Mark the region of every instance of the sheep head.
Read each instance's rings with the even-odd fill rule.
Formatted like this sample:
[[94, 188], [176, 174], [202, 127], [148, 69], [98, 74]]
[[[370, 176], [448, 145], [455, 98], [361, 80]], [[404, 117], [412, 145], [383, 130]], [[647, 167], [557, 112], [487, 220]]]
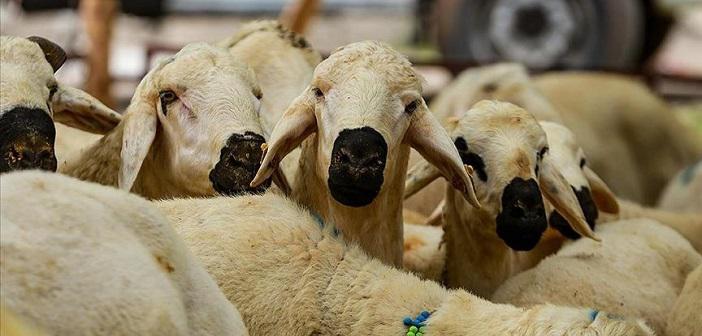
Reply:
[[150, 71], [140, 84], [125, 115], [124, 130], [121, 153], [121, 164], [118, 182], [120, 189], [131, 190], [145, 159], [150, 152], [157, 174], [178, 187], [180, 194], [197, 195], [256, 193], [262, 192], [270, 185], [270, 181], [258, 188], [250, 188], [249, 184], [259, 166], [262, 153], [261, 147], [265, 142], [259, 118], [261, 92], [251, 70], [245, 65], [237, 61], [224, 49], [203, 43], [189, 44], [174, 56], [163, 61]]
[[105, 133], [118, 124], [121, 119], [120, 115], [102, 104], [95, 98], [80, 90], [62, 85], [56, 81], [53, 73], [61, 67], [66, 58], [66, 53], [57, 44], [40, 37], [21, 38], [15, 37], [1, 36], [0, 44], [0, 118], [0, 172], [23, 169], [39, 169], [55, 171], [57, 164], [54, 152], [55, 130], [53, 120], [94, 133]]
[[[478, 198], [483, 207], [478, 213], [489, 220], [483, 222], [495, 224], [485, 230], [496, 230], [497, 234], [507, 245], [516, 250], [530, 250], [536, 246], [548, 225], [542, 194], [567, 221], [576, 232], [588, 237], [595, 237], [585, 219], [575, 194], [566, 181], [551, 158], [546, 135], [533, 116], [516, 105], [494, 101], [481, 101], [451, 125], [451, 135], [464, 163], [474, 168], [476, 173], [475, 185]], [[418, 191], [423, 185], [416, 186], [417, 180], [426, 185], [438, 176], [427, 163], [420, 163], [409, 172], [407, 191]]]
[[[256, 185], [272, 174], [273, 170], [285, 155], [300, 144], [309, 135], [316, 132], [318, 161], [317, 172], [327, 184], [330, 194], [336, 202], [348, 207], [362, 207], [371, 203], [383, 190], [384, 182], [406, 169], [407, 146], [415, 148], [430, 162], [473, 204], [478, 205], [470, 178], [464, 169], [457, 152], [445, 131], [431, 115], [421, 95], [421, 81], [406, 58], [388, 46], [373, 40], [351, 44], [336, 50], [331, 56], [316, 67], [311, 84], [291, 105], [273, 130], [269, 147], [261, 167], [251, 185]], [[401, 159], [404, 150], [405, 162]]]
[[509, 102], [527, 109], [541, 120], [559, 121], [560, 117], [554, 106], [534, 87], [527, 70], [523, 65], [516, 63], [499, 63], [492, 65], [469, 69], [463, 72], [455, 82], [458, 87], [457, 94], [450, 103], [450, 109], [453, 116], [459, 115], [479, 101], [488, 99]]
[[[543, 121], [539, 123], [547, 136], [549, 144], [549, 155], [558, 167], [560, 171], [575, 193], [590, 228], [594, 228], [599, 211], [610, 213], [618, 213], [619, 206], [615, 196], [609, 188], [594, 171], [588, 167], [583, 149], [579, 146], [573, 133], [567, 127], [556, 123]], [[576, 239], [581, 236], [571, 228], [561, 214], [554, 210], [549, 210], [549, 224], [568, 238]]]

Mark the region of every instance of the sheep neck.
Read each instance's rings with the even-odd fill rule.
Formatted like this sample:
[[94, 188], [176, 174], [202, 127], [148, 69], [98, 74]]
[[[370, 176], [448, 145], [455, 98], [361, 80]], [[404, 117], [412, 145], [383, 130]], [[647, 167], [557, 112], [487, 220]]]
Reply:
[[328, 189], [327, 184], [323, 177], [328, 165], [321, 158], [325, 157], [318, 143], [316, 132], [303, 142], [299, 166], [293, 189], [293, 197], [311, 209], [317, 212], [326, 221], [334, 224], [343, 234], [346, 239], [356, 243], [368, 254], [379, 259], [385, 263], [399, 267], [402, 265], [403, 228], [402, 223], [402, 197], [409, 153], [409, 147], [402, 145], [396, 155], [388, 158], [385, 171], [394, 173], [385, 175], [385, 179], [381, 191], [371, 204], [357, 208], [344, 206], [333, 199]]
[[518, 255], [507, 246], [497, 235], [495, 231], [496, 225], [491, 215], [484, 210], [475, 209], [459, 194], [451, 188], [447, 188], [444, 224], [446, 247], [445, 285], [451, 288], [463, 288], [488, 299], [501, 283], [518, 270]]
[[120, 156], [124, 127], [123, 123], [119, 123], [112, 131], [84, 150], [68, 159], [59, 171], [63, 174], [68, 175], [85, 181], [94, 182], [105, 185], [114, 186], [118, 186], [118, 175], [120, 167]]

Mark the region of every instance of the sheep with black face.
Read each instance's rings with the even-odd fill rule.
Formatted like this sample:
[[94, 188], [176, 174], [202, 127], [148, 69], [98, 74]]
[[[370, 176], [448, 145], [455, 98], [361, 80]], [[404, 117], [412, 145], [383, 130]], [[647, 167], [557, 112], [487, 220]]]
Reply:
[[264, 191], [271, 181], [258, 188], [250, 188], [249, 184], [259, 166], [262, 153], [261, 145], [265, 142], [258, 115], [260, 90], [250, 69], [233, 58], [226, 50], [208, 44], [198, 43], [187, 46], [174, 56], [162, 62], [148, 73], [139, 85], [121, 124], [74, 160], [67, 163], [62, 172], [83, 179], [130, 190], [149, 198], [158, 198], [223, 194], [231, 195]]
[[[498, 285], [515, 273], [536, 263], [533, 253], [521, 253], [517, 251], [530, 251], [536, 247], [547, 227], [547, 218], [542, 194], [565, 219], [576, 233], [595, 238], [586, 221], [575, 194], [550, 157], [546, 135], [532, 115], [515, 105], [493, 101], [481, 101], [450, 126], [452, 137], [464, 163], [473, 167], [476, 171], [475, 188], [482, 207], [478, 209], [472, 207], [461, 198], [456, 196], [452, 188], [447, 188], [444, 211], [444, 220], [446, 260], [443, 280], [447, 286], [464, 288], [484, 297], [489, 297]], [[409, 196], [438, 177], [438, 172], [426, 163], [420, 163], [409, 171], [405, 197]]]
[[40, 37], [25, 38], [2, 36], [0, 42], [0, 121], [0, 173], [13, 170], [30, 169], [56, 170], [57, 162], [54, 152], [54, 145], [56, 134], [53, 120], [91, 132], [103, 133], [115, 126], [121, 119], [120, 115], [110, 109], [83, 91], [62, 85], [56, 81], [54, 74], [66, 60], [66, 54], [57, 44]]
[[421, 96], [421, 81], [406, 58], [385, 44], [373, 41], [363, 41], [340, 48], [316, 67], [311, 84], [291, 105], [273, 130], [270, 143], [259, 171], [251, 185], [257, 185], [270, 176], [284, 157], [302, 142], [302, 150], [298, 172], [294, 178], [292, 196], [321, 215], [323, 219], [334, 222], [348, 239], [358, 243], [367, 253], [390, 264], [401, 265], [402, 253], [402, 193], [410, 147], [415, 148], [445, 176], [472, 204], [477, 205], [471, 181], [450, 138], [431, 114]]

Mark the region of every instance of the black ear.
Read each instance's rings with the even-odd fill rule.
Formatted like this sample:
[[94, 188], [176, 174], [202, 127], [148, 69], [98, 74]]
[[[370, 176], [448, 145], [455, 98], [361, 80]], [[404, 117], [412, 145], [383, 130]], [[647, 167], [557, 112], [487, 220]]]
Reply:
[[34, 36], [26, 38], [33, 42], [37, 43], [42, 50], [48, 63], [52, 66], [54, 73], [63, 65], [67, 58], [66, 52], [58, 45], [42, 37]]

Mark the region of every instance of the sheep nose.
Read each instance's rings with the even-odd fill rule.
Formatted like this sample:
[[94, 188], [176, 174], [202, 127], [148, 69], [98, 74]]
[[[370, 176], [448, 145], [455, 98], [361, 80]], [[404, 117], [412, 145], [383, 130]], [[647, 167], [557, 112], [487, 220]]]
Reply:
[[239, 134], [233, 134], [228, 140], [226, 145], [222, 148], [219, 160], [215, 166], [210, 172], [209, 177], [215, 191], [227, 195], [236, 195], [248, 193], [263, 193], [271, 184], [270, 179], [256, 188], [251, 188], [249, 185], [260, 165], [262, 154], [261, 146], [265, 141], [262, 136], [251, 132], [247, 132], [243, 135]]
[[496, 218], [498, 236], [505, 241], [507, 245], [516, 250], [530, 250], [534, 248], [540, 239], [547, 226], [545, 213], [542, 196], [538, 185], [534, 179], [525, 180], [521, 178], [515, 178], [504, 188], [502, 196], [502, 209]]
[[386, 163], [387, 153], [387, 144], [380, 133], [369, 127], [342, 130], [334, 143], [331, 155], [328, 184], [331, 194], [336, 201], [347, 206], [358, 207], [370, 204], [380, 191], [384, 179], [383, 175]]
[[[595, 224], [599, 214], [598, 210], [594, 202], [589, 188], [584, 186], [579, 190], [572, 186], [571, 187], [576, 195], [586, 220], [590, 228], [594, 230]], [[564, 217], [554, 210], [549, 217], [549, 225], [559, 231], [564, 237], [575, 240], [582, 236], [573, 230]]]
[[55, 127], [52, 120], [45, 110], [20, 107], [15, 107], [0, 117], [0, 160], [0, 173], [16, 170], [37, 169], [55, 171], [57, 167], [57, 162], [54, 152]]

